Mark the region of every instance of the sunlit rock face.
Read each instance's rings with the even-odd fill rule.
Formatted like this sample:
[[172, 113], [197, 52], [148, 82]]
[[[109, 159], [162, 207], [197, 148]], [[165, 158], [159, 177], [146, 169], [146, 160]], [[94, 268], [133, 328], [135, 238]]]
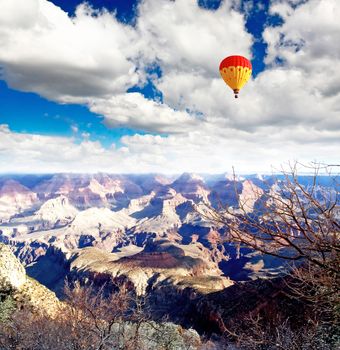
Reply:
[[258, 200], [264, 193], [264, 191], [253, 183], [252, 181], [248, 180], [247, 180], [243, 182], [242, 187], [242, 191], [240, 195], [239, 196], [239, 205], [246, 213], [250, 213], [254, 211], [254, 206]]
[[0, 223], [8, 221], [12, 216], [19, 214], [35, 205], [39, 201], [36, 193], [32, 191], [18, 182], [11, 179], [3, 181], [0, 180]]
[[61, 196], [46, 201], [34, 215], [34, 221], [41, 221], [46, 223], [49, 227], [63, 226], [67, 224], [73, 220], [76, 215], [77, 215], [78, 211], [75, 207], [70, 204], [69, 199], [65, 196], [61, 195]]
[[27, 307], [32, 308], [38, 311], [44, 311], [52, 315], [59, 311], [59, 302], [54, 293], [36, 281], [28, 277], [27, 277], [25, 269], [7, 245], [0, 243], [0, 290], [10, 290], [18, 308]]
[[41, 199], [48, 199], [63, 195], [67, 197], [72, 205], [81, 210], [93, 207], [103, 207], [114, 208], [128, 202], [132, 198], [136, 198], [141, 196], [145, 193], [141, 187], [127, 176], [103, 174], [58, 174], [37, 184], [33, 189]]
[[10, 248], [4, 244], [0, 243], [0, 285], [7, 286], [17, 289], [23, 286], [27, 282], [25, 269], [12, 252]]
[[209, 250], [199, 243], [188, 245], [183, 245], [171, 242], [167, 240], [156, 240], [147, 244], [143, 249], [135, 246], [129, 246], [116, 253], [106, 253], [101, 250], [94, 248], [87, 248], [78, 253], [76, 257], [71, 264], [71, 271], [76, 274], [94, 278], [99, 276], [108, 280], [124, 279], [130, 282], [137, 294], [141, 295], [152, 289], [159, 289], [170, 284], [178, 289], [192, 288], [196, 289], [203, 293], [220, 290], [225, 288], [233, 284], [231, 280], [223, 276], [217, 265], [212, 259], [209, 253]]
[[[15, 254], [25, 266], [31, 266], [47, 254], [50, 248], [62, 252], [66, 260], [76, 256], [83, 257], [85, 261], [89, 255], [83, 256], [84, 249], [93, 248], [108, 254], [119, 254], [120, 261], [110, 264], [110, 269], [116, 269], [120, 275], [127, 274], [141, 293], [150, 286], [149, 280], [158, 274], [157, 281], [166, 278], [174, 284], [195, 286], [202, 289], [223, 288], [225, 281], [219, 277], [241, 276], [237, 279], [244, 279], [234, 268], [244, 271], [248, 278], [249, 270], [253, 276], [268, 271], [273, 265], [268, 259], [261, 265], [256, 258], [246, 256], [249, 252], [234, 257], [233, 248], [223, 243], [227, 229], [219, 225], [213, 225], [198, 209], [204, 202], [214, 207], [231, 207], [237, 211], [241, 205], [249, 213], [261, 210], [261, 202], [256, 201], [264, 192], [273, 189], [266, 184], [266, 179], [258, 177], [228, 178], [225, 174], [210, 176], [185, 173], [177, 176], [167, 176], [154, 174], [132, 175], [102, 174], [60, 174], [41, 176], [20, 177], [0, 176], [0, 241], [12, 246]], [[91, 270], [102, 272], [107, 262], [106, 258], [96, 263], [96, 269], [91, 264]], [[157, 244], [163, 240], [183, 253], [175, 254], [176, 249], [165, 249], [166, 244]], [[183, 267], [190, 257], [195, 260], [194, 268]], [[130, 248], [138, 247], [133, 256], [121, 254]], [[40, 276], [35, 268], [35, 276]], [[277, 183], [271, 180], [270, 186]], [[241, 257], [243, 265], [238, 263]], [[40, 263], [35, 266], [44, 266]]]

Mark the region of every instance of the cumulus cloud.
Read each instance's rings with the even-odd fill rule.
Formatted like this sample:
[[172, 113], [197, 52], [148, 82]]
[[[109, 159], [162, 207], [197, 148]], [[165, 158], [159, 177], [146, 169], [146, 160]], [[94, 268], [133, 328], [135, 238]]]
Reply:
[[103, 11], [94, 10], [85, 4], [78, 6], [74, 17], [70, 18], [62, 9], [45, 0], [0, 0], [0, 41], [2, 48], [0, 55], [0, 61], [4, 69], [4, 77], [12, 87], [27, 91], [33, 91], [52, 100], [67, 102], [78, 102], [94, 96], [105, 96], [125, 92], [127, 88], [137, 83], [139, 78], [136, 69], [157, 62], [165, 73], [174, 70], [192, 72], [213, 76], [217, 74], [216, 67], [227, 51], [250, 55], [251, 35], [244, 30], [244, 20], [241, 14], [231, 9], [231, 2], [226, 0], [218, 10], [213, 12], [199, 7], [196, 0], [179, 0], [175, 2], [167, 0], [148, 0], [141, 2], [136, 28], [123, 24], [116, 19], [114, 14]]
[[[338, 163], [338, 139], [340, 135], [340, 131], [326, 132], [315, 130], [306, 131], [302, 126], [283, 130], [280, 136], [276, 131], [276, 127], [264, 127], [255, 134], [233, 129], [221, 129], [216, 126], [216, 130], [197, 130], [184, 134], [170, 135], [166, 138], [155, 135], [144, 135], [124, 136], [121, 141], [126, 149], [127, 154], [147, 156], [150, 162], [147, 168], [161, 172], [165, 170], [179, 173], [184, 171], [201, 172], [211, 172], [215, 173], [229, 171], [235, 166], [236, 171], [245, 173], [254, 172], [268, 172], [278, 170], [284, 162], [297, 160], [307, 163], [314, 159], [323, 162], [328, 161], [334, 163]], [[311, 159], [311, 149], [314, 153]]]
[[94, 142], [90, 141], [85, 137], [81, 144], [72, 138], [51, 136], [46, 136], [24, 133], [17, 133], [10, 130], [7, 125], [0, 125], [0, 164], [7, 165], [2, 171], [9, 172], [24, 172], [28, 173], [35, 172], [95, 172], [99, 171], [118, 172], [132, 172], [136, 170], [136, 164], [140, 164], [141, 168], [149, 168], [147, 163], [139, 158], [140, 155], [130, 154], [126, 148], [117, 149], [113, 146], [107, 149], [102, 146], [99, 142]]
[[220, 78], [218, 69], [220, 61], [227, 55], [238, 54], [251, 57], [252, 36], [245, 29], [245, 16], [233, 9], [234, 1], [224, 1], [216, 11], [210, 11], [199, 7], [196, 0], [164, 1], [149, 0], [144, 2], [140, 9], [139, 30], [147, 48], [146, 59], [157, 60], [163, 72], [162, 76], [154, 81], [155, 85], [163, 94], [164, 102], [175, 108], [184, 110], [188, 109], [195, 112], [203, 114], [210, 122], [217, 117], [224, 117], [228, 121], [233, 117], [231, 113], [232, 101], [227, 99], [227, 90], [224, 83]]
[[[218, 63], [224, 57], [226, 52], [237, 52], [249, 56], [252, 39], [245, 29], [243, 16], [231, 8], [231, 1], [225, 1], [217, 11], [209, 11], [200, 7], [196, 0], [179, 0], [175, 2], [167, 0], [148, 0], [141, 2], [136, 28], [120, 23], [113, 14], [104, 11], [98, 12], [85, 5], [79, 6], [74, 17], [70, 18], [66, 13], [46, 0], [0, 0], [2, 10], [0, 16], [0, 38], [2, 49], [0, 53], [0, 63], [3, 67], [3, 76], [10, 86], [22, 90], [35, 92], [54, 101], [87, 104], [98, 110], [110, 110], [106, 125], [118, 125], [124, 120], [128, 126], [135, 127], [136, 112], [129, 108], [122, 112], [137, 97], [128, 95], [122, 96], [128, 88], [145, 80], [145, 68], [155, 63], [159, 65], [166, 79], [162, 80], [158, 86], [164, 86], [165, 101], [170, 101], [171, 96], [167, 96], [167, 89], [177, 83], [176, 76], [181, 76], [186, 72], [188, 81], [193, 80], [198, 75], [210, 78], [218, 76]], [[185, 118], [185, 113], [174, 113], [171, 108], [157, 106], [156, 110], [157, 118], [144, 117], [143, 110], [138, 118], [147, 130], [158, 131], [157, 124], [161, 123], [160, 131], [164, 131], [163, 124], [174, 124], [173, 130], [178, 129], [176, 125]], [[120, 114], [116, 117], [112, 112], [113, 104]], [[170, 113], [165, 122], [165, 109]], [[152, 104], [143, 102], [143, 106], [148, 105], [150, 110]], [[158, 114], [162, 108], [161, 118]]]
[[3, 76], [10, 86], [25, 91], [32, 91], [52, 100], [64, 102], [85, 102], [89, 97], [110, 95], [123, 92], [130, 86], [137, 83], [136, 65], [129, 59], [135, 54], [134, 45], [136, 34], [132, 28], [117, 21], [114, 16], [106, 12], [95, 13], [86, 5], [80, 5], [77, 9], [75, 17], [71, 18], [62, 10], [46, 0], [0, 0], [0, 42], [1, 46], [0, 63], [3, 68]]
[[336, 0], [310, 0], [297, 7], [289, 2], [276, 1], [272, 6], [270, 11], [274, 14], [278, 14], [282, 17], [284, 22], [281, 27], [267, 28], [264, 33], [264, 38], [268, 44], [268, 54], [266, 58], [266, 63], [274, 65], [278, 58], [285, 63], [283, 65], [289, 69], [297, 69], [302, 72], [306, 88], [327, 97], [335, 96], [339, 94], [340, 90], [340, 48], [337, 42], [340, 36], [340, 27], [339, 23], [340, 11], [340, 3]]
[[117, 95], [105, 100], [101, 99], [93, 99], [90, 104], [90, 110], [94, 112], [105, 116], [105, 122], [108, 127], [118, 127], [128, 125], [134, 128], [150, 132], [171, 133], [183, 133], [196, 127], [200, 124], [200, 120], [194, 115], [190, 114], [185, 111], [177, 111], [162, 103], [147, 99], [139, 93], [128, 93], [130, 94]]
[[[185, 171], [213, 173], [231, 171], [234, 165], [237, 172], [268, 172], [279, 169], [281, 164], [290, 160], [298, 160], [306, 163], [311, 160], [326, 161], [334, 163], [338, 162], [338, 140], [340, 136], [340, 131], [328, 132], [315, 131], [311, 133], [300, 128], [285, 130], [283, 137], [287, 140], [284, 145], [273, 127], [264, 128], [256, 135], [232, 129], [216, 131], [212, 133], [199, 130], [193, 131], [186, 134], [175, 134], [164, 137], [149, 134], [143, 135], [124, 136], [121, 140], [122, 146], [118, 148], [114, 146], [105, 149], [99, 142], [92, 142], [85, 137], [83, 141], [79, 143], [74, 139], [65, 137], [45, 136], [13, 132], [5, 125], [0, 125], [0, 164], [6, 165], [5, 172], [110, 172], [117, 173], [140, 172], [180, 173]], [[310, 156], [311, 148], [314, 152], [312, 160]], [[301, 143], [301, 134], [305, 141]]]
[[218, 67], [221, 60], [225, 57], [226, 53], [238, 53], [249, 57], [253, 37], [245, 29], [244, 16], [232, 9], [233, 1], [224, 1], [216, 11], [210, 11], [199, 7], [197, 0], [179, 0], [175, 1], [161, 0], [149, 0], [142, 2], [139, 10], [138, 29], [144, 49], [145, 60], [157, 61], [165, 74], [183, 72], [193, 74], [198, 74], [209, 77], [215, 77], [219, 74]]
[[[219, 77], [208, 77], [196, 72], [172, 71], [157, 80], [157, 86], [163, 93], [167, 103], [178, 108], [187, 108], [201, 112], [206, 116], [207, 121], [215, 125], [219, 124], [221, 128], [235, 128], [239, 130], [256, 133], [259, 129], [269, 126], [276, 126], [275, 132], [282, 136], [284, 130], [289, 130], [295, 126], [301, 126], [313, 134], [313, 130], [339, 130], [340, 124], [339, 114], [340, 100], [340, 55], [339, 46], [334, 43], [340, 35], [340, 26], [337, 19], [340, 15], [340, 3], [334, 0], [312, 0], [307, 2], [297, 1], [274, 1], [270, 9], [271, 14], [279, 14], [283, 19], [283, 24], [276, 27], [268, 27], [264, 33], [264, 38], [268, 45], [268, 54], [266, 58], [267, 69], [250, 81], [241, 92], [241, 97], [236, 103], [231, 98], [231, 93]], [[282, 142], [288, 141], [282, 137]]]
[[[85, 103], [93, 113], [102, 114], [107, 127], [127, 126], [153, 134], [125, 136], [120, 140], [123, 147], [107, 149], [85, 137], [80, 144], [72, 139], [13, 133], [4, 126], [0, 127], [0, 163], [11, 165], [11, 169], [23, 170], [41, 166], [54, 171], [70, 170], [127, 172], [132, 171], [199, 171], [216, 172], [229, 170], [233, 164], [241, 172], [269, 170], [271, 165], [277, 167], [286, 160], [337, 162], [340, 134], [340, 51], [336, 41], [340, 34], [340, 3], [335, 0], [284, 1], [280, 0], [271, 2], [270, 12], [282, 16], [283, 25], [265, 28], [264, 39], [268, 45], [265, 70], [247, 84], [238, 100], [234, 100], [232, 94], [219, 76], [218, 67], [220, 60], [227, 55], [237, 53], [250, 57], [252, 38], [245, 28], [244, 16], [233, 9], [233, 1], [225, 0], [217, 11], [210, 11], [199, 7], [196, 0], [145, 0], [141, 2], [135, 28], [118, 22], [112, 14], [105, 12], [95, 13], [85, 5], [80, 6], [73, 18], [45, 0], [0, 0], [0, 45], [0, 63], [4, 69], [4, 77], [10, 85], [18, 89], [35, 92], [55, 101]], [[145, 67], [157, 63], [163, 75], [152, 77], [153, 83], [163, 94], [163, 102], [150, 100], [137, 93], [126, 93], [127, 88], [145, 79]]]

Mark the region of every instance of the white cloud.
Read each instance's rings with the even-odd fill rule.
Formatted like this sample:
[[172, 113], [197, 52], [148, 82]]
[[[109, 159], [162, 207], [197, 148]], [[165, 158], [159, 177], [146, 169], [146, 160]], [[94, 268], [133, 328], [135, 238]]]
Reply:
[[114, 16], [106, 12], [94, 14], [92, 10], [85, 5], [79, 6], [75, 17], [71, 18], [59, 8], [45, 0], [0, 0], [0, 42], [1, 46], [0, 57], [0, 63], [4, 68], [4, 77], [11, 86], [20, 90], [36, 92], [43, 96], [53, 100], [64, 102], [83, 102], [92, 96], [104, 96], [124, 91], [139, 80], [135, 71], [136, 66], [129, 58], [135, 54], [134, 43], [136, 39], [136, 34], [132, 28], [117, 21]]
[[105, 124], [110, 127], [118, 127], [128, 125], [133, 128], [150, 132], [173, 133], [182, 133], [199, 126], [199, 121], [195, 116], [183, 111], [176, 111], [172, 109], [165, 104], [147, 99], [139, 93], [128, 93], [130, 94], [117, 95], [107, 99], [93, 99], [90, 104], [90, 110], [94, 112], [105, 116]]
[[[176, 134], [165, 137], [157, 135], [141, 135], [125, 136], [121, 138], [122, 147], [118, 148], [113, 146], [107, 149], [98, 142], [92, 142], [86, 138], [79, 144], [75, 139], [63, 137], [45, 136], [12, 132], [4, 125], [0, 125], [0, 164], [5, 165], [1, 170], [7, 172], [112, 172], [117, 173], [140, 172], [180, 173], [185, 171], [200, 172], [220, 172], [231, 171], [233, 166], [239, 172], [256, 172], [271, 171], [273, 167], [279, 169], [283, 162], [291, 160], [298, 160], [306, 163], [312, 160], [325, 161], [338, 163], [338, 140], [340, 136], [340, 131], [324, 131], [312, 130], [307, 132], [302, 128], [293, 128], [284, 131], [285, 145], [273, 127], [262, 128], [257, 134], [247, 133], [233, 129], [216, 130], [212, 132], [201, 130], [193, 131], [186, 134]], [[309, 157], [313, 149], [313, 158]], [[305, 142], [300, 142], [302, 136]]]
[[[74, 17], [70, 18], [64, 11], [46, 0], [0, 0], [0, 41], [2, 49], [0, 53], [0, 62], [4, 68], [4, 77], [11, 86], [18, 89], [36, 92], [50, 99], [65, 102], [85, 102], [93, 96], [108, 96], [125, 92], [127, 88], [138, 82], [137, 67], [142, 68], [151, 63], [158, 62], [165, 74], [175, 71], [198, 72], [203, 75], [214, 76], [218, 75], [218, 63], [228, 53], [236, 52], [250, 56], [251, 36], [244, 30], [244, 20], [241, 14], [231, 9], [231, 2], [226, 0], [217, 11], [209, 11], [199, 7], [196, 0], [145, 0], [140, 4], [139, 15], [136, 28], [120, 23], [112, 13], [95, 11], [85, 5], [79, 6]], [[144, 78], [141, 70], [139, 78]]]
[[[269, 172], [273, 169], [279, 169], [284, 162], [298, 160], [307, 164], [310, 160], [327, 161], [338, 163], [338, 145], [337, 140], [340, 136], [340, 131], [334, 132], [321, 132], [314, 130], [307, 132], [302, 128], [293, 128], [284, 131], [285, 144], [282, 144], [282, 138], [275, 131], [275, 126], [261, 129], [256, 135], [232, 129], [217, 130], [213, 133], [208, 133], [204, 131], [197, 131], [191, 132], [186, 135], [171, 135], [165, 138], [149, 135], [142, 135], [126, 136], [121, 140], [128, 150], [129, 154], [148, 156], [151, 162], [149, 166], [149, 170], [179, 172], [187, 171], [198, 172], [220, 172], [231, 171], [234, 165], [237, 172], [249, 173], [265, 171]], [[329, 137], [333, 137], [333, 143], [329, 143]], [[324, 136], [328, 142], [322, 142]], [[152, 159], [157, 159], [157, 163], [153, 163]], [[311, 150], [313, 150], [313, 156], [311, 159]], [[306, 141], [302, 142], [301, 137]]]
[[[92, 16], [88, 8], [81, 6], [72, 20], [62, 10], [43, 0], [21, 0], [23, 11], [14, 11], [11, 4], [19, 4], [18, 0], [11, 2], [1, 0], [6, 5], [0, 13], [0, 61], [5, 68], [5, 78], [15, 88], [36, 92], [55, 101], [86, 103], [91, 111], [104, 115], [106, 125], [110, 127], [125, 126], [168, 135], [138, 135], [122, 137], [123, 147], [106, 149], [84, 136], [84, 141], [78, 144], [72, 139], [13, 133], [4, 127], [0, 128], [0, 164], [5, 164], [8, 169], [29, 170], [41, 167], [54, 171], [112, 171], [116, 172], [143, 171], [179, 172], [186, 171], [216, 172], [230, 170], [232, 165], [240, 172], [270, 170], [271, 165], [277, 167], [285, 161], [295, 159], [306, 162], [314, 160], [337, 164], [340, 135], [340, 53], [337, 41], [340, 36], [340, 2], [333, 0], [311, 0], [296, 7], [301, 1], [272, 1], [271, 12], [280, 14], [284, 22], [282, 26], [266, 28], [264, 38], [268, 44], [267, 69], [249, 82], [242, 91], [238, 100], [234, 100], [232, 93], [219, 76], [218, 67], [220, 60], [228, 54], [239, 53], [249, 57], [252, 39], [245, 29], [243, 16], [231, 9], [231, 1], [225, 1], [217, 11], [210, 11], [200, 8], [195, 0], [145, 0], [141, 3], [139, 17], [135, 28], [118, 23], [112, 14], [102, 13]], [[148, 100], [138, 93], [125, 94], [126, 89], [144, 77], [143, 68], [156, 60], [164, 73], [161, 78], [153, 78], [156, 86], [163, 93], [164, 103]], [[284, 61], [278, 65], [277, 58]]]
[[138, 22], [138, 28], [143, 46], [143, 52], [145, 60], [158, 61], [165, 75], [178, 72], [197, 73], [204, 76], [215, 77], [219, 75], [218, 67], [220, 62], [226, 55], [237, 53], [249, 56], [252, 39], [245, 29], [243, 16], [239, 13], [232, 9], [232, 1], [224, 1], [218, 10], [210, 11], [199, 7], [196, 0], [179, 0], [175, 1], [161, 0], [146, 0], [140, 7], [140, 16]]
[[[316, 1], [312, 0], [297, 7], [292, 6], [293, 2], [282, 1], [273, 3], [271, 13], [280, 13], [284, 20], [283, 26], [266, 28], [264, 38], [269, 44], [267, 62], [270, 67], [248, 83], [242, 91], [238, 101], [234, 101], [229, 90], [219, 78], [211, 78], [195, 73], [173, 71], [159, 79], [157, 86], [164, 94], [166, 102], [173, 106], [201, 111], [206, 117], [207, 122], [225, 128], [232, 128], [250, 132], [260, 137], [259, 130], [264, 127], [274, 126], [273, 131], [282, 140], [282, 144], [289, 142], [290, 130], [295, 127], [306, 132], [301, 134], [300, 143], [304, 142], [303, 134], [315, 135], [314, 130], [331, 132], [323, 132], [324, 137], [329, 134], [330, 142], [334, 141], [330, 134], [340, 128], [339, 110], [340, 106], [340, 55], [339, 46], [334, 43], [340, 35], [340, 26], [337, 19], [340, 15], [340, 3], [333, 1]], [[275, 58], [285, 59], [283, 65], [275, 65]], [[310, 149], [311, 157], [316, 153]]]
[[163, 93], [164, 101], [174, 108], [191, 110], [204, 113], [206, 118], [217, 117], [217, 104], [223, 111], [223, 116], [228, 115], [230, 110], [226, 98], [228, 91], [220, 77], [219, 70], [220, 61], [225, 57], [232, 54], [239, 54], [249, 57], [252, 43], [252, 38], [245, 28], [245, 20], [242, 14], [232, 9], [233, 1], [224, 1], [218, 10], [212, 11], [200, 8], [195, 0], [163, 1], [150, 0], [144, 2], [141, 11], [138, 27], [147, 48], [146, 59], [157, 60], [163, 72], [162, 77], [154, 82], [158, 89]]
[[[231, 9], [231, 1], [225, 1], [217, 11], [209, 11], [199, 7], [196, 0], [179, 0], [175, 2], [167, 0], [146, 0], [141, 2], [136, 28], [121, 24], [112, 14], [105, 12], [95, 12], [85, 5], [79, 6], [73, 18], [68, 17], [66, 13], [46, 0], [25, 0], [25, 5], [20, 8], [21, 0], [13, 0], [0, 15], [0, 34], [3, 39], [0, 61], [4, 67], [4, 78], [12, 87], [27, 91], [33, 91], [52, 100], [63, 102], [86, 103], [94, 112], [103, 114], [109, 127], [123, 125], [154, 132], [182, 132], [188, 128], [200, 125], [200, 120], [195, 120], [195, 114], [187, 114], [185, 105], [181, 107], [182, 111], [174, 111], [176, 104], [172, 103], [171, 107], [147, 100], [136, 94], [125, 94], [127, 88], [146, 78], [143, 68], [157, 62], [166, 78], [160, 82], [159, 86], [167, 84], [164, 88], [165, 101], [171, 101], [171, 96], [167, 96], [167, 87], [178, 85], [177, 77], [187, 73], [188, 82], [198, 75], [207, 78], [218, 77], [218, 63], [228, 53], [236, 52], [249, 55], [252, 37], [245, 31], [243, 15]], [[4, 1], [0, 0], [0, 8]]]
[[59, 172], [63, 171], [70, 172], [96, 172], [100, 170], [114, 172], [132, 171], [132, 166], [136, 165], [136, 160], [132, 157], [126, 157], [123, 150], [117, 150], [113, 147], [107, 149], [103, 148], [99, 142], [92, 142], [86, 139], [79, 144], [73, 138], [49, 136], [45, 136], [32, 134], [11, 132], [7, 125], [0, 125], [0, 164], [5, 165], [1, 170], [7, 172]]
[[284, 65], [289, 69], [299, 69], [304, 75], [304, 82], [305, 88], [311, 92], [320, 93], [324, 96], [334, 96], [340, 93], [340, 46], [337, 44], [340, 37], [340, 26], [339, 22], [340, 14], [340, 3], [336, 0], [311, 0], [294, 9], [289, 3], [283, 2], [276, 3], [271, 7], [271, 12], [280, 14], [284, 21], [283, 25], [279, 27], [267, 28], [264, 33], [264, 37], [268, 44], [268, 55], [266, 59], [267, 63], [274, 64], [276, 58], [284, 60]]

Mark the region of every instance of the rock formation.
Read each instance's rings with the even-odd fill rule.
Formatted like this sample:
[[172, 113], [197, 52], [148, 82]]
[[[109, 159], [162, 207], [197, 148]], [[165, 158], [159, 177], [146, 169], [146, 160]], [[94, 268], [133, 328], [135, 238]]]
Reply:
[[192, 288], [204, 293], [223, 289], [233, 284], [228, 278], [221, 276], [221, 272], [218, 267], [210, 258], [208, 250], [199, 243], [190, 245], [182, 245], [163, 240], [149, 242], [144, 249], [136, 253], [119, 254], [115, 253], [106, 253], [96, 248], [88, 248], [81, 250], [71, 264], [71, 272], [95, 279], [97, 275], [103, 278], [104, 274], [108, 280], [126, 279], [127, 281], [131, 282], [138, 294], [145, 294], [148, 289], [154, 289], [166, 285], [176, 286], [177, 289]]
[[[25, 265], [33, 264], [44, 255], [50, 247], [58, 249], [69, 258], [76, 255], [83, 256], [82, 248], [95, 247], [109, 253], [117, 253], [122, 247], [137, 246], [143, 249], [152, 241], [166, 240], [175, 246], [180, 245], [182, 250], [190, 255], [195, 249], [199, 251], [201, 261], [209, 261], [205, 268], [195, 266], [201, 272], [199, 286], [203, 286], [204, 277], [207, 282], [207, 291], [212, 283], [208, 281], [211, 276], [230, 275], [230, 267], [241, 270], [242, 274], [231, 273], [241, 279], [248, 279], [250, 273], [254, 275], [263, 273], [259, 262], [251, 257], [242, 264], [234, 264], [232, 247], [220, 243], [223, 238], [223, 228], [213, 226], [197, 209], [197, 205], [203, 202], [216, 206], [222, 205], [231, 206], [236, 210], [241, 202], [246, 207], [246, 211], [258, 210], [257, 195], [267, 190], [264, 178], [255, 177], [241, 178], [228, 178], [224, 175], [216, 176], [207, 176], [185, 173], [180, 176], [142, 175], [80, 174], [60, 174], [45, 176], [30, 176], [30, 181], [17, 175], [14, 180], [9, 176], [0, 177], [0, 241], [13, 246], [15, 253]], [[129, 264], [146, 273], [142, 289], [149, 284], [145, 281], [154, 276], [158, 262], [160, 271], [156, 273], [163, 274], [164, 264], [169, 264], [175, 258], [177, 262], [188, 260], [188, 255], [174, 257], [167, 252], [158, 253], [154, 256], [144, 251], [140, 257], [128, 258], [120, 262], [124, 272]], [[187, 281], [192, 278], [185, 269]], [[270, 268], [268, 258], [263, 264]], [[177, 276], [183, 273], [182, 266], [178, 271]], [[154, 265], [145, 267], [146, 261]], [[220, 287], [224, 284], [219, 282], [215, 284]], [[176, 269], [168, 267], [166, 276], [170, 270]], [[233, 264], [225, 265], [228, 260]], [[244, 254], [235, 259], [244, 258]], [[155, 270], [150, 273], [149, 268]]]
[[11, 290], [13, 294], [13, 297], [18, 307], [27, 307], [39, 312], [45, 312], [52, 315], [58, 311], [60, 304], [54, 293], [36, 281], [26, 275], [25, 269], [14, 255], [9, 247], [4, 244], [0, 243], [0, 290]]

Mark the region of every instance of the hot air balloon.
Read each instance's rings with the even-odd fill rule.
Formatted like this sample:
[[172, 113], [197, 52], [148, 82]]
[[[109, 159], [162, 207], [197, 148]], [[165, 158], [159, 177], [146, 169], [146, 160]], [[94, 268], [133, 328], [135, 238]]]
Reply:
[[238, 94], [240, 90], [246, 83], [249, 79], [252, 73], [252, 66], [250, 61], [246, 58], [242, 56], [233, 55], [225, 58], [221, 61], [219, 69], [222, 77], [226, 84], [234, 91], [235, 97], [238, 98]]

